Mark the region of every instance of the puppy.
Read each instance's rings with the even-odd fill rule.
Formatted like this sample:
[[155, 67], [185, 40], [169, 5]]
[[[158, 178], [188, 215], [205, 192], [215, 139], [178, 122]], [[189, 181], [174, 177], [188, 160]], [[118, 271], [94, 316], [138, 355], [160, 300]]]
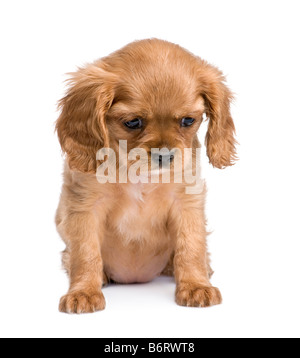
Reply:
[[[111, 281], [119, 283], [132, 283], [149, 282], [161, 274], [174, 275], [176, 283], [176, 303], [183, 306], [204, 307], [220, 304], [222, 300], [219, 290], [211, 285], [209, 280], [212, 272], [206, 247], [205, 184], [193, 194], [186, 192], [191, 185], [184, 179], [180, 182], [137, 182], [123, 181], [100, 183], [96, 175], [97, 170], [104, 162], [104, 157], [99, 158], [96, 153], [103, 148], [110, 148], [116, 155], [115, 172], [119, 173], [124, 166], [119, 159], [121, 149], [119, 141], [127, 142], [126, 154], [135, 148], [143, 149], [148, 158], [138, 170], [141, 177], [149, 179], [145, 172], [155, 160], [151, 155], [153, 148], [171, 150], [167, 156], [160, 154], [156, 157], [157, 168], [151, 171], [161, 178], [165, 161], [169, 164], [168, 171], [175, 177], [175, 160], [177, 155], [173, 148], [183, 152], [188, 148], [192, 148], [193, 174], [197, 160], [194, 155], [200, 146], [197, 137], [197, 132], [205, 114], [209, 121], [206, 142], [207, 155], [213, 167], [222, 168], [232, 165], [236, 159], [235, 144], [235, 128], [230, 112], [231, 92], [224, 83], [225, 79], [220, 71], [177, 45], [161, 40], [151, 39], [132, 43], [110, 55], [84, 67], [71, 75], [66, 96], [59, 101], [60, 115], [55, 125], [62, 149], [66, 156], [63, 187], [56, 218], [57, 229], [66, 245], [63, 255], [63, 263], [70, 280], [69, 292], [60, 300], [59, 311], [70, 313], [87, 313], [105, 309], [105, 299], [102, 293], [102, 287]], [[139, 160], [128, 160], [127, 172]]]

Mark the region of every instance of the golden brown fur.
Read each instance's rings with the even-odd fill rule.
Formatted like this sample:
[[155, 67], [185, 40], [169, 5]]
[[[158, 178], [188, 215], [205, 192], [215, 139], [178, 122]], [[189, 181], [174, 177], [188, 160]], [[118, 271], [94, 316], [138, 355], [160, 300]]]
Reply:
[[[105, 308], [105, 300], [100, 288], [110, 280], [122, 283], [147, 282], [162, 274], [174, 275], [177, 283], [176, 302], [181, 305], [204, 307], [221, 303], [221, 293], [209, 283], [209, 278], [212, 273], [206, 246], [205, 186], [200, 194], [190, 195], [185, 193], [186, 184], [99, 184], [95, 175], [98, 164], [95, 153], [104, 146], [119, 151], [118, 143], [120, 139], [128, 141], [128, 151], [133, 148], [145, 148], [149, 154], [152, 148], [195, 148], [200, 147], [197, 137], [197, 132], [205, 112], [209, 120], [206, 144], [208, 157], [213, 166], [220, 168], [232, 165], [235, 159], [234, 125], [230, 113], [231, 93], [224, 83], [224, 78], [219, 70], [178, 46], [161, 40], [152, 39], [133, 43], [107, 57], [85, 67], [72, 74], [67, 94], [60, 102], [61, 113], [56, 126], [62, 150], [67, 153], [62, 194], [56, 218], [57, 228], [66, 245], [63, 262], [70, 278], [69, 293], [60, 300], [60, 311], [72, 313], [91, 312]], [[145, 119], [145, 130], [130, 131], [122, 124], [137, 117]], [[197, 120], [190, 128], [181, 128], [179, 122], [182, 117], [192, 117]]]

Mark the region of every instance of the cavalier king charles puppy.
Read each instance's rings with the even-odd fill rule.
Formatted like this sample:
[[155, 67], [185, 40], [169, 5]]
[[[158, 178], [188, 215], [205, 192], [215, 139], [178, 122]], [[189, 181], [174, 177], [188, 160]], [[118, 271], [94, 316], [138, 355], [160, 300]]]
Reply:
[[[235, 128], [230, 112], [231, 92], [225, 84], [225, 78], [218, 69], [177, 45], [156, 39], [134, 42], [108, 56], [86, 66], [71, 74], [66, 95], [59, 102], [60, 114], [56, 126], [61, 147], [66, 156], [62, 193], [56, 217], [57, 230], [67, 246], [63, 254], [63, 264], [71, 281], [68, 293], [61, 298], [59, 308], [61, 312], [74, 313], [87, 313], [105, 309], [105, 301], [101, 287], [112, 281], [120, 284], [148, 282], [160, 275], [173, 275], [176, 282], [176, 303], [182, 306], [205, 307], [220, 304], [222, 300], [220, 291], [211, 285], [210, 280], [212, 273], [206, 242], [207, 232], [204, 206], [206, 193], [205, 184], [193, 193], [187, 193], [186, 189], [192, 185], [185, 180], [166, 183], [141, 181], [137, 182], [123, 181], [100, 183], [95, 173], [104, 160], [96, 155], [103, 148], [112, 149], [116, 154], [116, 171], [120, 172], [120, 140], [127, 142], [127, 154], [134, 148], [143, 149], [149, 157], [146, 167], [156, 160], [158, 167], [154, 172], [161, 178], [165, 163], [169, 164], [169, 172], [173, 172], [177, 155], [173, 148], [183, 152], [187, 148], [191, 148], [194, 165], [197, 160], [194, 155], [200, 146], [196, 135], [205, 115], [209, 122], [205, 142], [209, 161], [214, 167], [221, 168], [232, 165], [236, 159], [235, 144]], [[151, 156], [153, 148], [166, 148], [170, 150], [168, 155], [159, 154], [156, 159]], [[143, 174], [146, 165], [138, 170], [144, 179], [148, 177]], [[129, 160], [127, 171], [137, 161]]]

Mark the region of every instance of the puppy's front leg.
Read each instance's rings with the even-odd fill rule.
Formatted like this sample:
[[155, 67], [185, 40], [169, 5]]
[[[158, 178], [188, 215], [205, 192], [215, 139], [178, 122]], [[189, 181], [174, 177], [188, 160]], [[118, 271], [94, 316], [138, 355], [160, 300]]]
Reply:
[[219, 290], [211, 285], [209, 279], [207, 250], [206, 243], [206, 228], [203, 208], [197, 209], [193, 207], [182, 209], [180, 224], [178, 232], [175, 253], [174, 264], [176, 284], [176, 303], [182, 306], [201, 307], [206, 307], [219, 304], [223, 301]]
[[72, 213], [67, 216], [61, 224], [60, 230], [67, 245], [68, 263], [68, 271], [70, 278], [70, 286], [68, 294], [61, 298], [59, 308], [61, 312], [72, 313], [89, 313], [105, 309], [105, 299], [101, 291], [103, 280], [103, 266], [100, 248], [100, 241], [98, 235], [99, 222], [91, 213]]

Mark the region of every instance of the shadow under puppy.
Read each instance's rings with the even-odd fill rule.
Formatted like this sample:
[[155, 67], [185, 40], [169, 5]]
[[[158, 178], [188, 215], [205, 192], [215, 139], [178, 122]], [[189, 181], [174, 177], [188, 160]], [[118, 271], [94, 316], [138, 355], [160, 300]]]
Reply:
[[[206, 139], [207, 154], [212, 165], [220, 169], [232, 165], [235, 159], [234, 125], [230, 113], [231, 92], [224, 83], [224, 77], [220, 71], [177, 45], [161, 40], [151, 39], [132, 43], [110, 55], [72, 73], [66, 95], [59, 103], [61, 111], [56, 127], [62, 149], [66, 154], [66, 160], [61, 198], [56, 217], [57, 228], [66, 245], [62, 260], [70, 279], [69, 292], [61, 299], [59, 308], [61, 312], [76, 313], [92, 312], [105, 309], [105, 299], [100, 289], [110, 280], [120, 283], [148, 282], [161, 274], [175, 275], [176, 283], [176, 301], [179, 305], [202, 307], [220, 304], [222, 300], [219, 290], [211, 285], [209, 278], [212, 273], [206, 246], [205, 187], [198, 193], [192, 195], [186, 194], [187, 183], [152, 184], [134, 183], [99, 184], [95, 174], [100, 163], [96, 157], [97, 151], [103, 147], [110, 148], [119, 153], [119, 140], [127, 140], [128, 152], [134, 148], [144, 148], [151, 162], [151, 148], [191, 148], [195, 151], [200, 145], [197, 138], [197, 132], [205, 114], [209, 121]], [[174, 155], [170, 155], [171, 172]]]

